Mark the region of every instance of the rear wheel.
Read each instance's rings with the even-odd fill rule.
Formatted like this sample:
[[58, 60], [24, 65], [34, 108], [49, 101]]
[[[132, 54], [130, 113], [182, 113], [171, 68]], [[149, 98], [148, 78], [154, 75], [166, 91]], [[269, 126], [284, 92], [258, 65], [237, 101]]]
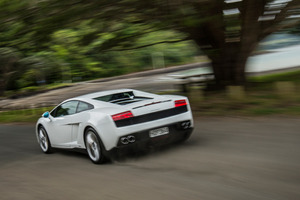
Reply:
[[105, 150], [100, 139], [99, 138], [95, 130], [91, 128], [88, 128], [85, 133], [85, 144], [87, 151], [88, 154], [91, 161], [96, 164], [102, 163], [105, 161], [105, 157], [103, 153]]
[[51, 144], [48, 137], [47, 133], [44, 127], [42, 126], [40, 126], [38, 130], [38, 135], [39, 143], [41, 148], [44, 153], [51, 153], [52, 149]]

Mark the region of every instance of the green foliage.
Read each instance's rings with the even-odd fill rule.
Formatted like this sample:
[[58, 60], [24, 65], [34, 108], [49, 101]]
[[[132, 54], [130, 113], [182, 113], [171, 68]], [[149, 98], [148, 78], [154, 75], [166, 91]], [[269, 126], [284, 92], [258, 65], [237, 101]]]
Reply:
[[[19, 72], [8, 82], [7, 89], [19, 89], [24, 87], [35, 86], [57, 82], [74, 82], [118, 75], [138, 71], [152, 69], [152, 55], [157, 52], [162, 53], [164, 57], [164, 61], [166, 66], [189, 62], [198, 52], [194, 45], [188, 42], [183, 42], [176, 44], [162, 44], [142, 49], [130, 50], [121, 50], [124, 48], [143, 45], [150, 41], [157, 42], [166, 40], [168, 38], [174, 38], [183, 37], [179, 34], [171, 31], [156, 32], [142, 35], [139, 40], [131, 43], [127, 40], [123, 42], [118, 41], [117, 51], [103, 50], [108, 48], [108, 43], [115, 42], [116, 38], [123, 37], [127, 37], [126, 34], [130, 34], [135, 31], [140, 31], [133, 28], [126, 28], [112, 33], [108, 32], [96, 34], [93, 38], [92, 42], [86, 44], [86, 40], [98, 30], [89, 25], [89, 21], [83, 21], [77, 27], [58, 30], [51, 35], [48, 44], [48, 48], [44, 50], [37, 49], [36, 46], [27, 46], [23, 43], [17, 46], [23, 52], [23, 56], [18, 57]], [[17, 23], [8, 26], [10, 31], [0, 32], [0, 37], [4, 37], [3, 41], [9, 41], [2, 44], [4, 45], [15, 45], [19, 43], [10, 37], [22, 27]], [[23, 39], [27, 40], [28, 35], [25, 35]], [[120, 23], [119, 26], [124, 26]], [[4, 60], [3, 54], [1, 54]]]
[[[282, 25], [281, 20], [289, 18], [284, 15], [291, 10], [296, 15], [299, 1], [293, 0], [287, 2], [286, 8], [282, 10], [271, 28], [268, 23], [258, 20], [265, 8], [267, 12], [270, 1], [240, 1], [229, 4], [222, 1], [147, 1], [127, 0], [123, 1], [115, 0], [107, 1], [49, 0], [45, 1], [21, 0], [0, 0], [0, 48], [11, 48], [19, 55], [17, 60], [7, 66], [7, 62], [0, 62], [1, 69], [8, 68], [4, 74], [11, 74], [4, 79], [2, 74], [0, 92], [6, 89], [18, 89], [25, 87], [58, 82], [68, 82], [81, 81], [139, 71], [160, 67], [190, 62], [200, 53], [196, 46], [201, 47], [211, 60], [221, 57], [243, 57], [248, 55], [239, 55], [247, 49], [260, 39], [277, 30], [273, 29], [277, 23]], [[240, 13], [226, 15], [222, 12], [229, 9], [238, 9]], [[241, 45], [231, 45], [230, 41], [240, 42]], [[258, 27], [264, 28], [255, 32], [249, 31]], [[188, 39], [196, 42], [178, 42]], [[229, 77], [236, 77], [232, 73]], [[230, 56], [227, 52], [233, 52]], [[0, 51], [0, 60], [2, 55]], [[150, 46], [157, 43], [158, 45]]]
[[[191, 60], [196, 51], [190, 54], [190, 49], [195, 49], [191, 44], [159, 46], [142, 50], [123, 51], [123, 49], [142, 45], [155, 37], [158, 42], [169, 38], [164, 36], [166, 32], [147, 34], [155, 31], [154, 26], [140, 23], [136, 15], [127, 15], [121, 20], [105, 17], [116, 14], [116, 10], [122, 11], [120, 2], [113, 4], [109, 2], [82, 2], [72, 1], [68, 2], [56, 0], [47, 1], [15, 0], [2, 0], [0, 4], [0, 67], [1, 71], [0, 80], [0, 94], [6, 89], [15, 90], [26, 87], [37, 86], [59, 82], [71, 82], [111, 76], [149, 69], [152, 65], [152, 52], [164, 52], [166, 65], [172, 65]], [[176, 38], [180, 34], [169, 31], [168, 36]], [[188, 54], [179, 54], [186, 51], [179, 48], [185, 46]], [[122, 51], [110, 51], [113, 47]], [[162, 48], [173, 49], [166, 52]]]

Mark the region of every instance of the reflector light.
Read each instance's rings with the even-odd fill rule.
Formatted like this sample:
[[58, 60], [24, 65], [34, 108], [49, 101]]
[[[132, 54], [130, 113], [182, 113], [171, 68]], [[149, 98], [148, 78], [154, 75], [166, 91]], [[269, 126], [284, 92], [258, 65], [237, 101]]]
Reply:
[[175, 103], [175, 107], [178, 107], [187, 105], [187, 104], [186, 100], [176, 100]]
[[119, 113], [114, 115], [112, 115], [112, 119], [115, 121], [126, 119], [133, 117], [133, 115], [130, 111], [126, 111], [126, 112]]

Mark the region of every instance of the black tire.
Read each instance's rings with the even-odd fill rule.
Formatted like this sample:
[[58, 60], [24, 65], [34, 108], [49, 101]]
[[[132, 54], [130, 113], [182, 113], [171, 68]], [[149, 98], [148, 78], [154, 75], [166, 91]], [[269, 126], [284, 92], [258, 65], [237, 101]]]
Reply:
[[85, 146], [89, 157], [92, 162], [96, 164], [100, 164], [105, 162], [106, 160], [106, 158], [104, 154], [105, 153], [105, 149], [103, 144], [95, 130], [92, 128], [88, 128], [85, 132], [85, 141]]
[[48, 136], [47, 132], [43, 126], [39, 126], [38, 131], [38, 138], [39, 144], [40, 146], [42, 151], [47, 154], [51, 153], [52, 151], [51, 143]]

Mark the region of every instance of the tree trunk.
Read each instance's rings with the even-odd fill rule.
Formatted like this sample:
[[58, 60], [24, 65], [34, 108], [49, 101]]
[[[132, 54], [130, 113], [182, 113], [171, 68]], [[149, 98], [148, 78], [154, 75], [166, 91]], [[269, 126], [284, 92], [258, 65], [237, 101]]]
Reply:
[[14, 71], [13, 71], [15, 63], [16, 63], [16, 58], [10, 58], [6, 60], [2, 60], [3, 63], [0, 63], [0, 96], [3, 96], [5, 91], [7, 88], [7, 84], [9, 80], [10, 79], [12, 74], [16, 72]]
[[5, 89], [5, 85], [4, 80], [0, 79], [0, 96], [3, 96], [4, 94]]
[[210, 90], [212, 89], [217, 90], [221, 90], [225, 89], [229, 85], [245, 85], [246, 81], [245, 68], [247, 59], [250, 55], [250, 51], [240, 51], [239, 43], [234, 44], [227, 44], [224, 48], [219, 50], [215, 54], [208, 54], [211, 61], [212, 67], [215, 77], [215, 81], [213, 85], [209, 85], [207, 89]]

